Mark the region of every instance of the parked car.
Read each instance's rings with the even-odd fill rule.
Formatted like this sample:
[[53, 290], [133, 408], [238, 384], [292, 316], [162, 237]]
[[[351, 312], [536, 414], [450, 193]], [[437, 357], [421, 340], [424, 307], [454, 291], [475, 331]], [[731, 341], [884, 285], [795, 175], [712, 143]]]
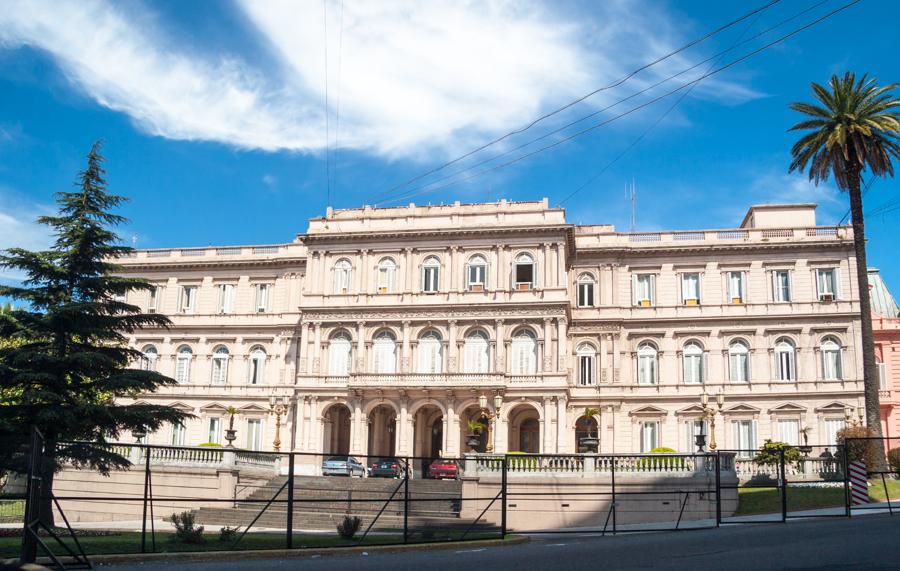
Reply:
[[459, 468], [457, 463], [455, 460], [447, 459], [437, 459], [432, 461], [428, 469], [428, 477], [434, 479], [457, 479], [459, 475]]
[[355, 458], [350, 456], [332, 456], [323, 461], [322, 468], [322, 474], [326, 476], [335, 475], [346, 476], [350, 477], [354, 476], [365, 477], [367, 474], [366, 468]]
[[404, 465], [398, 458], [384, 458], [373, 462], [372, 463], [369, 470], [369, 476], [376, 477], [401, 478], [404, 474]]

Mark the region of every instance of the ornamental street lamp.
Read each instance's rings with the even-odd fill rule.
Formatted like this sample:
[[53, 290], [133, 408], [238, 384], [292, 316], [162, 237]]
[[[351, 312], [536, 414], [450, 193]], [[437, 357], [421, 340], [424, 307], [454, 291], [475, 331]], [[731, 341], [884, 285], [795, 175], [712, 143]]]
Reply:
[[499, 415], [503, 400], [501, 395], [497, 392], [494, 397], [493, 401], [494, 407], [494, 413], [487, 408], [488, 401], [486, 395], [482, 394], [479, 396], [478, 401], [481, 415], [488, 419], [488, 426], [486, 449], [487, 452], [493, 452], [493, 429], [495, 422]]
[[272, 394], [269, 399], [270, 412], [276, 414], [276, 428], [275, 437], [273, 443], [273, 450], [276, 452], [280, 452], [281, 441], [280, 436], [280, 430], [281, 418], [285, 413], [287, 411], [288, 401], [287, 397], [277, 397]]
[[[716, 450], [717, 446], [715, 434], [715, 422], [717, 413], [720, 413], [724, 405], [725, 397], [723, 390], [720, 388], [716, 396], [716, 408], [709, 406], [709, 396], [705, 389], [701, 395], [701, 404], [703, 413], [702, 418], [709, 421], [710, 431], [710, 450]], [[700, 434], [697, 438], [697, 445], [701, 446]]]

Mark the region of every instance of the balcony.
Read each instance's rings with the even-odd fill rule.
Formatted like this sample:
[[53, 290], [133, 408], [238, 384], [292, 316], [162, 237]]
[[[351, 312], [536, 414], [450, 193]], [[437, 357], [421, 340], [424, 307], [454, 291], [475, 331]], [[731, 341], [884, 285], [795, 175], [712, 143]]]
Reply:
[[[352, 388], [384, 388], [388, 387], [409, 388], [442, 387], [466, 387], [495, 388], [545, 385], [545, 375], [510, 375], [495, 373], [455, 373], [433, 374], [407, 373], [385, 374], [358, 373], [345, 376], [324, 376], [324, 384], [330, 386], [338, 386]], [[556, 376], [565, 381], [565, 374], [561, 373]]]

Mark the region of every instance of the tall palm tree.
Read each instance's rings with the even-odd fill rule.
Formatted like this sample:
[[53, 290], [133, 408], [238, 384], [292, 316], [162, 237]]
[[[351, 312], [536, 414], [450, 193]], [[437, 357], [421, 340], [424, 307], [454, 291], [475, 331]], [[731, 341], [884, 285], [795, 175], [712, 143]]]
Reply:
[[866, 419], [867, 424], [877, 436], [881, 436], [878, 376], [875, 358], [867, 270], [862, 196], [860, 188], [862, 172], [868, 169], [872, 175], [893, 177], [892, 159], [900, 159], [900, 112], [900, 101], [890, 92], [900, 84], [894, 83], [880, 88], [874, 79], [863, 75], [858, 81], [853, 73], [846, 72], [843, 77], [833, 75], [827, 88], [816, 83], [811, 84], [814, 95], [820, 105], [800, 102], [790, 104], [791, 109], [808, 116], [789, 130], [810, 131], [792, 146], [792, 161], [788, 172], [808, 171], [809, 178], [816, 184], [827, 180], [831, 173], [840, 189], [849, 193], [861, 313]]

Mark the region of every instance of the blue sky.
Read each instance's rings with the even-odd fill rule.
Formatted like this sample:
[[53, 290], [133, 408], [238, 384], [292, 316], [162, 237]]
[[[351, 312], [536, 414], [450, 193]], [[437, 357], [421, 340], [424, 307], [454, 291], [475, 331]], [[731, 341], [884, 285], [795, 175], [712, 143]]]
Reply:
[[[510, 154], [484, 166], [496, 165], [578, 130], [570, 127], [518, 152], [513, 149], [590, 113], [600, 122], [646, 102], [841, 6], [843, 2], [785, 0], [505, 141], [403, 189], [407, 196], [389, 190], [580, 96], [611, 83], [644, 64], [764, 4], [760, 2], [426, 2], [334, 0], [304, 2], [248, 0], [210, 2], [86, 0], [56, 4], [12, 1], [0, 15], [0, 246], [42, 247], [50, 242], [46, 230], [30, 221], [52, 208], [52, 192], [69, 188], [93, 139], [104, 138], [110, 189], [132, 199], [123, 212], [132, 220], [120, 233], [139, 247], [285, 242], [306, 228], [306, 218], [321, 215], [329, 200], [334, 207], [550, 198], [553, 205], [593, 181], [564, 203], [571, 223], [611, 223], [627, 231], [630, 215], [624, 189], [627, 181], [636, 180], [638, 230], [735, 227], [750, 203], [814, 201], [821, 224], [837, 223], [847, 212], [847, 199], [830, 183], [814, 188], [803, 176], [787, 175], [790, 145], [798, 136], [786, 131], [797, 118], [787, 103], [810, 99], [809, 84], [848, 70], [875, 75], [883, 82], [900, 81], [895, 35], [871, 24], [900, 19], [900, 2], [866, 0], [727, 70], [703, 80], [660, 121], [679, 93], [527, 159], [464, 181], [452, 177], [428, 187], [423, 185], [465, 169], [503, 152]], [[869, 217], [870, 264], [881, 268], [889, 285], [900, 288], [900, 265], [893, 250], [900, 210]], [[877, 180], [865, 198], [868, 211], [900, 199], [897, 180]], [[604, 112], [615, 102], [731, 47], [733, 51]], [[812, 9], [761, 37], [754, 36], [808, 8]], [[606, 166], [649, 128], [647, 135], [611, 166]]]

